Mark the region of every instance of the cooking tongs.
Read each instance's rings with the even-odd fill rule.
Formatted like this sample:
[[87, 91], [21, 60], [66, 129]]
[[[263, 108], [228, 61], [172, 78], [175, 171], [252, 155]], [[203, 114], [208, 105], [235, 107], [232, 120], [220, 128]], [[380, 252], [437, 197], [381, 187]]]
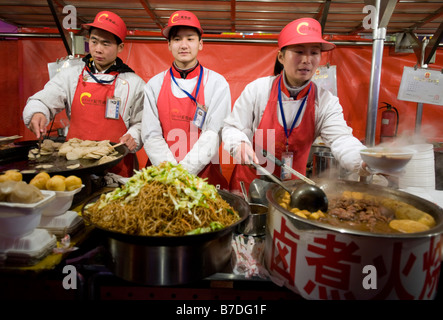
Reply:
[[262, 154], [268, 159], [276, 164], [276, 165], [281, 167], [287, 170], [293, 174], [307, 183], [312, 185], [316, 185], [316, 183], [310, 179], [300, 173], [284, 163], [266, 150], [262, 148]]
[[38, 142], [38, 153], [40, 156], [41, 150], [42, 141], [44, 140], [44, 136], [41, 134], [39, 139]]
[[41, 151], [42, 141], [44, 140], [44, 136], [45, 135], [41, 134], [39, 139], [38, 140], [37, 145], [37, 149], [33, 149], [30, 151], [33, 156], [33, 158], [39, 158], [41, 155]]

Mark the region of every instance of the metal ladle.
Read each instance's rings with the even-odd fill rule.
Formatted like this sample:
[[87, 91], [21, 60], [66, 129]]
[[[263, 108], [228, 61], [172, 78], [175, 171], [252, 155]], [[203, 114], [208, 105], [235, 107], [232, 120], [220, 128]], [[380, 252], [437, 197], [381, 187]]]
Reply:
[[301, 210], [307, 210], [311, 212], [315, 212], [319, 210], [326, 212], [328, 208], [328, 199], [326, 195], [322, 189], [315, 185], [309, 184], [303, 184], [299, 186], [294, 190], [291, 190], [285, 186], [282, 182], [271, 173], [261, 166], [251, 161], [252, 166], [263, 173], [271, 179], [289, 193], [291, 198], [290, 205], [293, 208], [297, 208]]

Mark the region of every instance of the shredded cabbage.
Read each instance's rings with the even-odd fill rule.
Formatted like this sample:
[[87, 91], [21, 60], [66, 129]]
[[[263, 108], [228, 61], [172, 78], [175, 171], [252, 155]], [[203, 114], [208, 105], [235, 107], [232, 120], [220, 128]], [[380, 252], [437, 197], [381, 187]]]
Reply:
[[187, 209], [190, 214], [197, 218], [193, 213], [192, 209], [197, 206], [208, 207], [206, 199], [215, 199], [218, 195], [217, 189], [213, 185], [209, 184], [206, 180], [190, 173], [180, 164], [173, 164], [169, 162], [165, 162], [157, 166], [150, 166], [137, 171], [121, 188], [117, 188], [106, 194], [104, 199], [101, 201], [100, 208], [104, 207], [111, 201], [122, 199], [123, 204], [129, 201], [138, 195], [141, 189], [147, 182], [156, 181], [176, 187], [177, 193], [176, 198], [169, 193], [164, 196], [171, 198], [176, 210], [182, 208]]

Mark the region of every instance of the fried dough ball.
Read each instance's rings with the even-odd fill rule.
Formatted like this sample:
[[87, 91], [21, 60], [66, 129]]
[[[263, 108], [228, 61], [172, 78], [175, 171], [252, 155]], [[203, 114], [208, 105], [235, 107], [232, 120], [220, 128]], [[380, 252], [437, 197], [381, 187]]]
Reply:
[[19, 171], [10, 169], [12, 170], [8, 170], [1, 176], [0, 177], [0, 182], [9, 181], [22, 181], [22, 175]]
[[68, 176], [65, 180], [65, 186], [67, 191], [71, 191], [81, 187], [82, 183], [82, 179], [76, 176], [72, 175], [70, 176]]
[[59, 176], [53, 176], [48, 180], [46, 184], [46, 188], [47, 190], [58, 191], [65, 191], [65, 181]]
[[38, 188], [40, 190], [45, 190], [46, 188], [47, 179], [46, 179], [43, 177], [34, 177], [29, 183], [29, 184], [34, 186]]
[[34, 176], [29, 183], [30, 185], [34, 185], [35, 186], [39, 189], [41, 190], [45, 190], [47, 181], [50, 179], [50, 175], [46, 172], [41, 172]]
[[55, 175], [52, 177], [58, 177], [64, 180], [66, 179], [66, 177], [61, 175]]
[[47, 172], [43, 171], [39, 172], [35, 177], [35, 178], [39, 178], [41, 177], [46, 179], [47, 181], [50, 177], [50, 176]]

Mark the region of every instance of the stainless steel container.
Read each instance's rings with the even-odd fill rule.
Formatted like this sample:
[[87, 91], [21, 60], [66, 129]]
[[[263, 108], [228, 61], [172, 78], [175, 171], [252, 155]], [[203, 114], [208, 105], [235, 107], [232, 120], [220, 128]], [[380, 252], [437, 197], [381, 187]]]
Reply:
[[339, 164], [331, 152], [324, 151], [322, 152], [314, 152], [313, 156], [312, 177], [317, 178], [337, 179], [341, 177], [341, 169]]
[[[405, 202], [433, 216], [437, 225], [426, 232], [382, 234], [347, 229], [300, 217], [283, 208], [277, 203], [284, 190], [279, 186], [275, 186], [268, 190], [267, 194], [269, 209], [266, 229], [265, 256], [265, 264], [271, 275], [282, 282], [287, 287], [307, 299], [317, 300], [324, 299], [396, 300], [417, 299], [430, 300], [435, 297], [440, 274], [443, 225], [443, 209], [431, 202], [405, 192], [385, 187], [344, 180], [316, 180], [317, 184], [324, 190], [328, 197], [340, 194], [344, 191], [361, 192], [377, 196], [381, 196]], [[301, 181], [289, 181], [287, 187], [296, 186]]]
[[250, 211], [250, 215], [242, 223], [238, 225], [237, 232], [246, 235], [256, 236], [260, 236], [265, 235], [268, 207], [264, 205], [255, 203], [249, 203]]
[[231, 259], [233, 230], [248, 217], [250, 211], [248, 203], [240, 197], [223, 190], [219, 190], [219, 194], [235, 209], [239, 212], [241, 219], [231, 226], [218, 231], [194, 235], [170, 237], [137, 236], [124, 234], [98, 228], [107, 240], [106, 245], [112, 259], [111, 271], [117, 276], [131, 282], [149, 285], [162, 286], [185, 284], [200, 280], [208, 276], [221, 271], [229, 265]]

